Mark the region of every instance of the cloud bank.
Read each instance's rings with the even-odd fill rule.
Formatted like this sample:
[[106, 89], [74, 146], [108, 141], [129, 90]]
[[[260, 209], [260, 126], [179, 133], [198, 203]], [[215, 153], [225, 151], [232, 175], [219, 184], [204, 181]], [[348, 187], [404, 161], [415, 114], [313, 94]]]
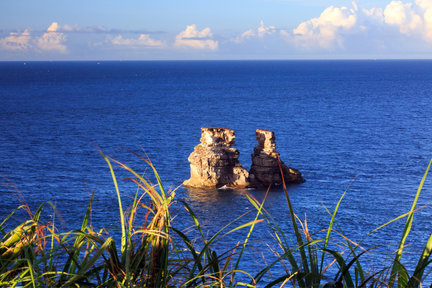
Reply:
[[432, 1], [428, 0], [416, 0], [415, 2], [405, 3], [401, 1], [392, 1], [384, 8], [359, 9], [355, 1], [352, 3], [352, 7], [337, 7], [331, 6], [325, 9], [319, 17], [310, 19], [301, 23], [291, 31], [281, 31], [281, 35], [290, 43], [298, 47], [310, 49], [319, 49], [330, 50], [340, 48], [344, 48], [347, 39], [352, 40], [369, 38], [373, 42], [372, 36], [376, 36], [377, 43], [380, 38], [388, 38], [388, 34], [397, 36], [393, 44], [405, 37], [412, 37], [420, 46], [422, 41], [425, 43], [432, 43]]
[[0, 39], [0, 47], [4, 49], [4, 50], [15, 51], [23, 51], [27, 50], [31, 46], [30, 42], [31, 38], [30, 33], [28, 29], [25, 30], [25, 31], [21, 33], [11, 32], [7, 37]]
[[36, 43], [38, 48], [44, 51], [54, 51], [60, 53], [66, 53], [67, 51], [67, 47], [63, 44], [66, 40], [66, 36], [61, 32], [57, 32], [59, 26], [57, 22], [53, 22], [48, 28], [46, 34], [45, 32], [42, 36], [37, 39]]
[[239, 36], [234, 39], [234, 42], [240, 43], [248, 39], [258, 38], [262, 38], [268, 35], [273, 35], [276, 31], [276, 30], [275, 26], [265, 26], [264, 22], [262, 19], [260, 22], [260, 26], [256, 29], [250, 29], [244, 32]]
[[58, 22], [52, 22], [52, 24], [47, 28], [46, 32], [39, 36], [35, 36], [31, 35], [29, 28], [20, 33], [12, 32], [7, 37], [0, 39], [0, 48], [11, 51], [24, 51], [33, 50], [39, 52], [43, 52], [47, 51], [65, 54], [67, 52], [67, 48], [65, 44], [66, 40], [66, 36], [61, 32], [57, 31], [59, 27]]
[[384, 14], [385, 23], [397, 27], [402, 34], [409, 35], [419, 35], [429, 42], [432, 42], [432, 1], [424, 0], [416, 0], [415, 3], [403, 3], [400, 1], [392, 1], [385, 9], [383, 14]]
[[[324, 48], [331, 48], [336, 42], [336, 45], [341, 47], [343, 46], [343, 42], [340, 36], [341, 32], [350, 30], [355, 26], [358, 17], [356, 9], [350, 9], [346, 7], [341, 7], [341, 8], [330, 6], [324, 10], [320, 16], [301, 23], [292, 32], [291, 38], [292, 37], [296, 45], [304, 47], [316, 46]], [[285, 33], [283, 34], [289, 37], [289, 34]]]
[[181, 32], [176, 36], [174, 46], [180, 48], [188, 48], [206, 50], [218, 50], [218, 42], [212, 39], [213, 35], [211, 31], [208, 27], [200, 31], [197, 28], [195, 24], [191, 25], [188, 25], [185, 30]]
[[123, 38], [123, 36], [122, 35], [118, 35], [112, 38], [110, 36], [108, 39], [113, 45], [131, 47], [131, 48], [152, 47], [162, 47], [163, 45], [162, 41], [155, 40], [150, 38], [150, 35], [146, 34], [140, 34], [140, 35], [137, 39], [129, 38]]
[[[84, 27], [74, 24], [60, 25], [53, 21], [45, 31], [39, 31], [28, 28], [23, 31], [6, 33], [0, 38], [0, 50], [8, 51], [8, 55], [32, 54], [37, 55], [72, 54], [81, 49], [81, 55], [87, 55], [86, 47], [90, 49], [97, 55], [101, 52], [122, 58], [121, 51], [127, 55], [156, 55], [161, 58], [168, 58], [177, 55], [193, 55], [188, 52], [200, 51], [200, 57], [208, 57], [205, 55], [227, 56], [233, 59], [247, 57], [253, 58], [270, 57], [290, 58], [299, 55], [319, 57], [323, 55], [335, 56], [344, 55], [382, 55], [386, 57], [399, 56], [431, 57], [432, 47], [432, 0], [390, 0], [385, 6], [368, 8], [359, 7], [355, 1], [350, 6], [328, 6], [317, 16], [303, 21], [289, 28], [265, 24], [262, 19], [257, 26], [236, 35], [222, 35], [214, 36], [210, 27], [204, 27], [201, 31], [195, 24], [187, 25], [185, 29], [177, 34], [162, 31], [130, 30], [111, 29], [101, 26]], [[128, 49], [136, 53], [127, 54]]]

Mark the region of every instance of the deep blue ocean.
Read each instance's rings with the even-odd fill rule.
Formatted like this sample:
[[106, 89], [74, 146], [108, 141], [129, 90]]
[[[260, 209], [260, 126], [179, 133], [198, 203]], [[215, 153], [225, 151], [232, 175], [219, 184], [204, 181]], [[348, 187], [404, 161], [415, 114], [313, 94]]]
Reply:
[[[409, 210], [432, 153], [432, 61], [160, 61], [136, 62], [0, 62], [0, 218], [4, 219], [20, 202], [20, 194], [33, 209], [46, 200], [57, 204], [60, 225], [66, 229], [78, 228], [92, 192], [96, 191], [92, 220], [94, 227], [109, 227], [115, 235], [118, 230], [119, 216], [115, 191], [108, 168], [98, 149], [142, 172], [151, 174], [144, 162], [130, 152], [145, 151], [158, 169], [165, 187], [177, 188], [189, 175], [188, 156], [200, 140], [200, 126], [214, 126], [232, 128], [236, 133], [236, 143], [243, 166], [250, 168], [256, 128], [273, 130], [276, 135], [276, 148], [285, 164], [300, 170], [308, 182], [291, 188], [289, 192], [296, 213], [303, 220], [306, 214], [309, 230], [317, 232], [328, 227], [330, 218], [323, 206], [333, 210], [338, 200], [352, 181], [336, 219], [348, 237], [358, 243], [369, 231]], [[192, 191], [179, 187], [176, 197], [189, 203], [198, 216], [209, 237], [230, 221], [248, 211], [252, 211], [238, 222], [244, 223], [255, 217], [254, 210], [241, 190]], [[416, 262], [432, 229], [432, 206], [427, 206], [415, 213], [414, 224], [402, 262]], [[399, 220], [369, 237], [363, 244], [365, 248], [381, 245], [377, 250], [388, 251], [385, 258], [379, 253], [369, 255], [377, 266], [390, 259], [401, 237], [405, 220]], [[251, 252], [245, 258], [246, 268], [256, 272], [262, 252], [265, 257], [272, 257], [265, 244], [273, 241], [266, 224], [260, 223], [254, 232]], [[289, 216], [283, 191], [276, 189], [269, 194], [265, 207], [283, 227], [289, 226]], [[231, 247], [244, 238], [248, 229], [221, 239], [219, 247]], [[418, 207], [432, 202], [431, 180], [427, 179]], [[121, 191], [126, 204], [137, 188], [127, 181], [121, 181]], [[179, 207], [175, 221], [181, 229], [192, 224]], [[249, 190], [256, 197], [262, 201], [265, 192]], [[119, 178], [129, 175], [117, 169]], [[47, 214], [53, 214], [47, 206]]]

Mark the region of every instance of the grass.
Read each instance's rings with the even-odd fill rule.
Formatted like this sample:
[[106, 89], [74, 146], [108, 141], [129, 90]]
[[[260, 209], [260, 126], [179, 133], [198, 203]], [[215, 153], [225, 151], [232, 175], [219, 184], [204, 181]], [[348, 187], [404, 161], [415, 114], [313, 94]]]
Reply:
[[[413, 272], [409, 273], [402, 260], [407, 237], [411, 229], [419, 197], [432, 162], [428, 166], [421, 181], [410, 210], [373, 230], [358, 244], [350, 240], [337, 222], [337, 213], [347, 191], [343, 193], [333, 211], [328, 210], [330, 221], [324, 233], [311, 233], [306, 218], [302, 220], [295, 214], [284, 182], [284, 189], [288, 215], [291, 222], [291, 231], [282, 229], [264, 206], [265, 198], [261, 203], [246, 192], [245, 196], [256, 209], [253, 221], [245, 222], [242, 218], [234, 219], [211, 237], [206, 237], [198, 219], [186, 201], [178, 201], [189, 215], [198, 239], [190, 239], [187, 233], [176, 227], [172, 212], [172, 205], [176, 200], [175, 190], [166, 190], [153, 164], [148, 158], [138, 155], [152, 169], [156, 184], [126, 165], [100, 152], [108, 166], [117, 198], [121, 231], [120, 242], [105, 229], [95, 231], [90, 222], [94, 194], [90, 199], [80, 227], [71, 231], [61, 232], [56, 225], [55, 216], [49, 223], [43, 223], [40, 216], [48, 209], [56, 209], [51, 202], [43, 203], [33, 214], [27, 205], [20, 206], [4, 219], [0, 225], [0, 287], [305, 287], [422, 287], [425, 278], [431, 270], [432, 233], [426, 243]], [[362, 244], [370, 235], [392, 223], [406, 217], [398, 248], [390, 265], [375, 272], [363, 258], [374, 249], [362, 249]], [[274, 249], [275, 259], [260, 271], [253, 272], [242, 269], [242, 257], [250, 252], [248, 245], [257, 223], [266, 221], [273, 237], [277, 241], [278, 249]], [[116, 175], [116, 169], [125, 169], [131, 176], [124, 180], [134, 182], [137, 188], [131, 207], [125, 211]], [[227, 250], [220, 252], [218, 240], [241, 229], [247, 229], [246, 238]], [[28, 213], [28, 220], [7, 231], [5, 227], [19, 209]], [[277, 267], [283, 267], [285, 274], [273, 277], [271, 276]], [[329, 248], [333, 242], [339, 242], [341, 249], [337, 251]]]

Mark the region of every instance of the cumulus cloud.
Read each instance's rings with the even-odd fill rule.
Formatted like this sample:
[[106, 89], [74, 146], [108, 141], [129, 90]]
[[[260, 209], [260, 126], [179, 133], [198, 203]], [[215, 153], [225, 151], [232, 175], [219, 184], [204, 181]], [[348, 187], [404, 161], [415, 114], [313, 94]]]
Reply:
[[[215, 38], [210, 28], [198, 29], [196, 25], [189, 25], [182, 31], [171, 38], [172, 42], [166, 39], [162, 41], [152, 38], [155, 33], [163, 33], [159, 31], [109, 29], [102, 26], [83, 27], [78, 25], [60, 25], [53, 21], [45, 31], [30, 29], [18, 32], [4, 31], [0, 40], [0, 49], [21, 53], [25, 51], [66, 53], [69, 49], [66, 45], [66, 36], [70, 37], [71, 48], [77, 42], [85, 39], [94, 43], [89, 43], [89, 47], [97, 47], [109, 44], [110, 48], [116, 47], [133, 48], [177, 48], [201, 50], [217, 50], [220, 45], [226, 45], [227, 50], [244, 52], [251, 51], [280, 51], [282, 57], [291, 53], [295, 54], [299, 51], [307, 53], [311, 52], [330, 53], [336, 50], [341, 52], [346, 51], [352, 55], [378, 54], [383, 55], [388, 52], [397, 51], [401, 56], [405, 51], [415, 53], [430, 53], [432, 46], [432, 0], [388, 0], [386, 5], [364, 9], [353, 2], [351, 6], [344, 6], [340, 7], [332, 6], [328, 7], [311, 19], [307, 19], [290, 29], [283, 30], [279, 27], [267, 25], [261, 20], [257, 26], [245, 31], [235, 38], [231, 38], [219, 43]], [[280, 45], [281, 36], [287, 41], [288, 45]], [[100, 35], [80, 35], [86, 33], [103, 33]], [[252, 50], [253, 45], [259, 48]]]
[[124, 38], [120, 35], [118, 35], [112, 38], [109, 38], [109, 40], [113, 45], [122, 46], [128, 46], [132, 48], [147, 47], [159, 47], [163, 45], [164, 44], [160, 41], [151, 39], [149, 35], [147, 34], [140, 34], [140, 35], [137, 39], [129, 38]]
[[342, 31], [351, 29], [357, 22], [357, 5], [352, 9], [345, 7], [338, 8], [338, 7], [331, 6], [325, 9], [318, 18], [313, 18], [298, 25], [292, 32], [292, 34], [287, 33], [285, 30], [281, 35], [290, 36], [296, 45], [309, 48], [310, 47], [332, 48], [335, 44], [341, 47], [343, 46], [343, 42], [339, 34]]
[[49, 32], [53, 32], [57, 31], [59, 26], [57, 22], [52, 22], [52, 24], [48, 27], [47, 31]]
[[258, 37], [262, 38], [263, 37], [267, 35], [273, 34], [276, 30], [275, 31], [275, 26], [265, 26], [263, 20], [260, 21], [260, 26], [258, 27], [257, 32]]
[[244, 32], [238, 37], [234, 40], [237, 42], [240, 42], [244, 40], [245, 39], [252, 38], [256, 36], [256, 34], [254, 30], [250, 29]]
[[365, 35], [376, 35], [381, 32], [383, 37], [385, 37], [394, 31], [405, 37], [419, 37], [429, 42], [432, 42], [432, 0], [416, 0], [412, 2], [405, 3], [401, 1], [392, 1], [383, 8], [376, 7], [368, 9], [360, 9], [354, 1], [352, 4], [352, 8], [331, 6], [325, 9], [319, 17], [310, 19], [299, 24], [296, 28], [291, 31], [281, 31], [281, 33], [286, 39], [290, 43], [303, 48], [315, 48], [326, 49], [343, 48], [345, 43], [346, 38], [355, 39], [355, 35], [359, 38]]
[[40, 37], [36, 40], [36, 44], [39, 49], [43, 51], [52, 51], [62, 53], [66, 53], [67, 51], [67, 47], [63, 44], [66, 40], [66, 36], [62, 33], [57, 31], [59, 27], [58, 23], [57, 22], [53, 22], [48, 28], [46, 33], [45, 33]]
[[3, 49], [13, 51], [24, 51], [28, 49], [31, 45], [30, 43], [31, 37], [30, 33], [28, 29], [27, 29], [23, 31], [25, 32], [19, 33], [11, 32], [7, 37], [0, 39], [0, 47]]
[[425, 29], [424, 36], [427, 40], [432, 42], [432, 2], [429, 7], [429, 8], [426, 9], [424, 15], [424, 21]]
[[409, 34], [413, 33], [420, 32], [421, 28], [423, 25], [423, 20], [421, 16], [414, 11], [413, 3], [407, 3], [405, 4], [400, 1], [392, 1], [384, 10], [385, 23], [390, 25], [394, 25], [399, 27], [401, 33], [410, 35]]
[[400, 1], [393, 1], [386, 7], [384, 11], [385, 23], [399, 28], [400, 33], [411, 36], [412, 35], [420, 35], [426, 40], [432, 42], [432, 2], [429, 0], [417, 0], [413, 3], [404, 3]]
[[259, 38], [263, 38], [264, 36], [273, 34], [277, 31], [276, 30], [275, 26], [265, 26], [264, 22], [265, 21], [261, 20], [260, 25], [256, 30], [250, 29], [246, 31], [239, 36], [234, 39], [234, 43], [235, 42], [239, 43], [245, 40], [258, 37]]
[[432, 9], [432, 2], [429, 0], [416, 0], [415, 3], [420, 7], [424, 9]]
[[181, 48], [189, 48], [206, 50], [214, 50], [218, 49], [218, 41], [212, 39], [213, 35], [211, 31], [208, 27], [200, 31], [197, 28], [195, 24], [191, 25], [188, 25], [185, 30], [181, 32], [176, 36], [174, 46]]

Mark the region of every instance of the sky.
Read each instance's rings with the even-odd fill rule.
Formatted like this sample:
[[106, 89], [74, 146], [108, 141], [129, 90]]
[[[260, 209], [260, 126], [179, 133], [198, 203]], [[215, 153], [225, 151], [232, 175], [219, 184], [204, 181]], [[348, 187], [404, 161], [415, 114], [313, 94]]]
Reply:
[[44, 0], [1, 0], [0, 5], [0, 61], [63, 60], [183, 60], [304, 59], [432, 59], [432, 0], [393, 1], [389, 0], [324, 1], [312, 0], [163, 0], [156, 1], [140, 0], [115, 1], [111, 0], [64, 0], [60, 1]]

